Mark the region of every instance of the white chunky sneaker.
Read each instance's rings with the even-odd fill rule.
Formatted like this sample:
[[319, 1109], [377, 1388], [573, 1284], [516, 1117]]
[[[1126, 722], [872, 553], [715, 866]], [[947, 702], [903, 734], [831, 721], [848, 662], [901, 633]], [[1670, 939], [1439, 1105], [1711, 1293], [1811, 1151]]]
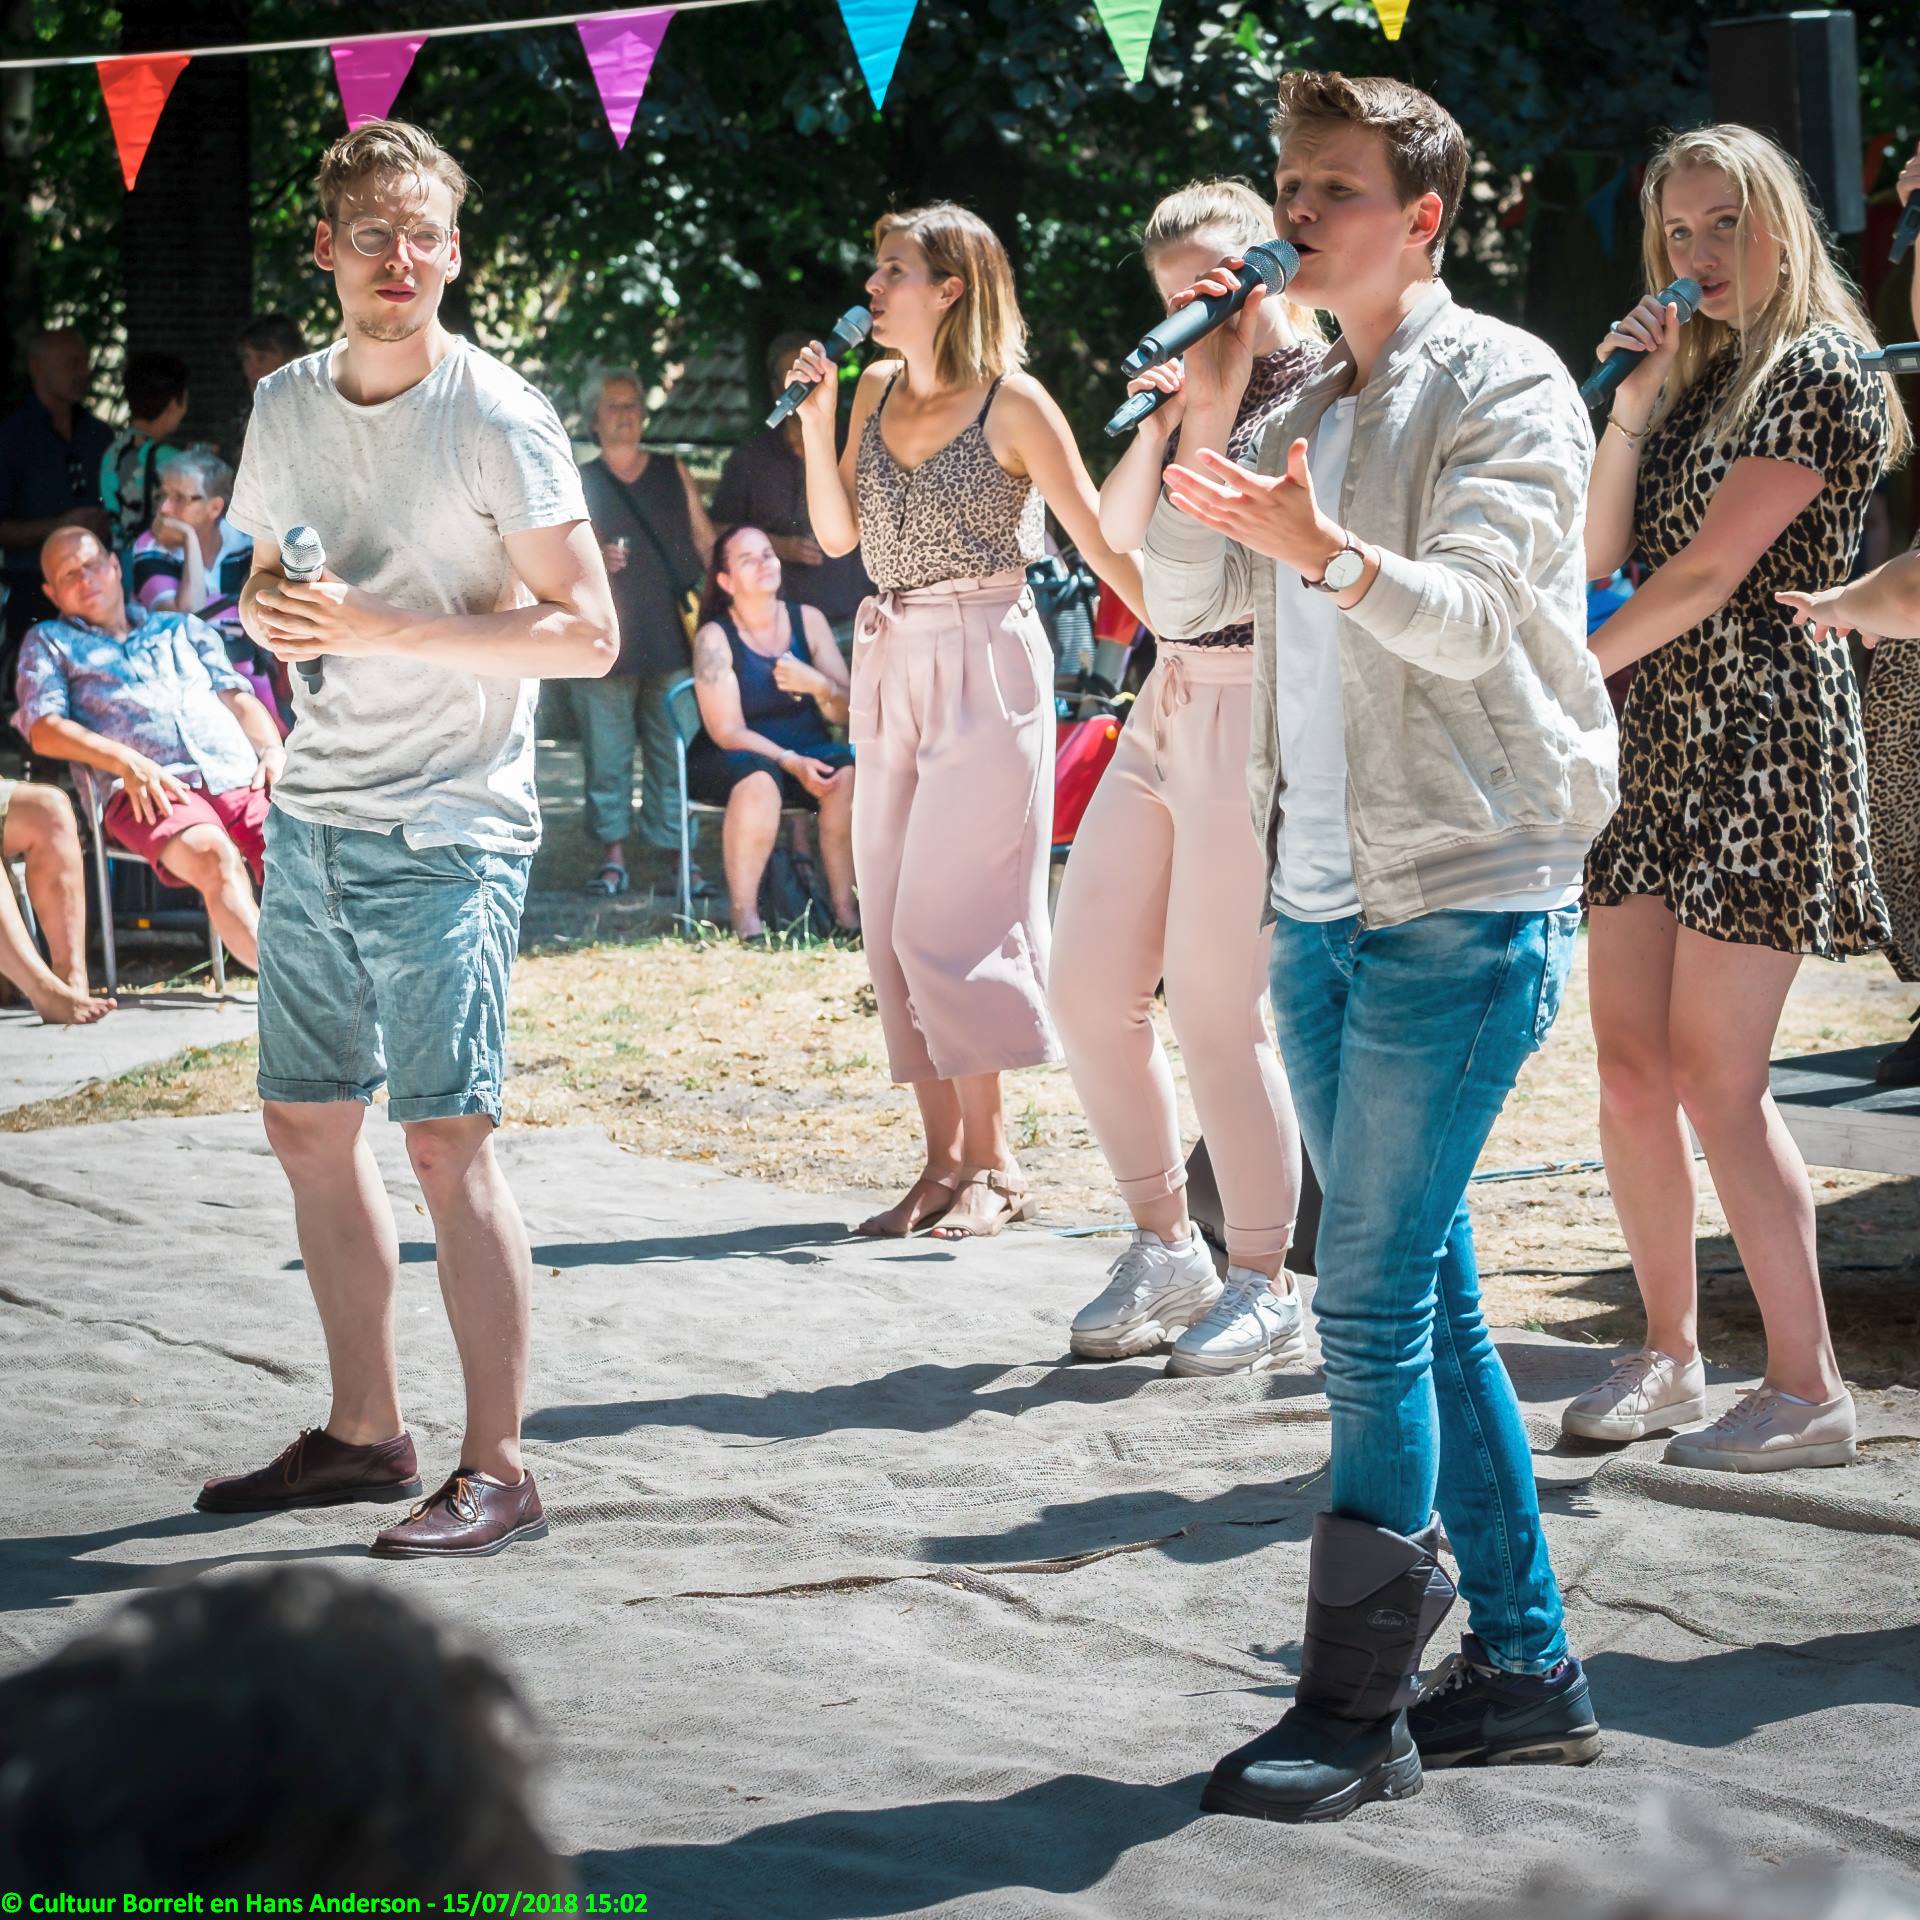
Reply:
[[1276, 1297], [1266, 1275], [1250, 1268], [1229, 1266], [1226, 1287], [1205, 1317], [1194, 1321], [1176, 1343], [1166, 1371], [1179, 1376], [1214, 1376], [1259, 1371], [1306, 1359], [1306, 1342], [1301, 1301], [1297, 1290]]
[[1624, 1442], [1705, 1419], [1705, 1369], [1699, 1356], [1686, 1364], [1650, 1346], [1620, 1362], [1604, 1382], [1573, 1399], [1562, 1416], [1563, 1432], [1583, 1439]]
[[1215, 1301], [1222, 1289], [1209, 1252], [1197, 1231], [1184, 1244], [1170, 1245], [1148, 1230], [1136, 1229], [1130, 1243], [1110, 1267], [1107, 1287], [1073, 1319], [1070, 1338], [1071, 1353], [1082, 1359], [1113, 1360], [1147, 1353], [1167, 1346]]
[[1856, 1456], [1856, 1423], [1854, 1403], [1847, 1392], [1825, 1403], [1810, 1403], [1762, 1386], [1750, 1390], [1710, 1426], [1673, 1437], [1662, 1454], [1665, 1463], [1714, 1470], [1757, 1472], [1850, 1464]]

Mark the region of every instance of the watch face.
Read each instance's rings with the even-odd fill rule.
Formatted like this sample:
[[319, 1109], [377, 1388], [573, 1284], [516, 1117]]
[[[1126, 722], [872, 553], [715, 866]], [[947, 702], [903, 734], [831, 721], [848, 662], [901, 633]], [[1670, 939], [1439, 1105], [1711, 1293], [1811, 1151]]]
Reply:
[[1357, 583], [1365, 569], [1361, 554], [1347, 546], [1334, 555], [1325, 567], [1324, 580], [1327, 586], [1336, 591], [1344, 591]]

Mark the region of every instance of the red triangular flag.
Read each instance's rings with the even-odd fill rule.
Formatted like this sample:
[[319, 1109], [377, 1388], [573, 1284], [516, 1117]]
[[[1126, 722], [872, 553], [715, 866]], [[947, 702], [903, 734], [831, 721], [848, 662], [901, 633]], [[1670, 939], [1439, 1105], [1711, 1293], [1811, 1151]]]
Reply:
[[134, 55], [96, 62], [100, 85], [110, 119], [127, 190], [133, 189], [155, 128], [177, 79], [190, 63], [187, 55]]

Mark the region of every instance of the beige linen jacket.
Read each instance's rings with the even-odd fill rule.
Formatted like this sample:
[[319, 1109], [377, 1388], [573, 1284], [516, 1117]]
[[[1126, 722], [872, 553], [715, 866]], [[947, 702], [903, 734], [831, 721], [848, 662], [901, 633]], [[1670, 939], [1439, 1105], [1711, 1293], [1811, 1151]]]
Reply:
[[[1322, 503], [1347, 529], [1382, 551], [1381, 571], [1360, 603], [1337, 617], [1348, 773], [1347, 818], [1363, 926], [1384, 927], [1528, 886], [1543, 865], [1575, 868], [1617, 804], [1617, 732], [1601, 674], [1586, 642], [1583, 519], [1594, 438], [1572, 380], [1555, 355], [1534, 336], [1458, 306], [1438, 281], [1388, 341], [1358, 401], [1352, 449], [1339, 503]], [[1192, 520], [1161, 498], [1141, 555], [1151, 627], [1163, 639], [1194, 638], [1251, 616], [1255, 627], [1255, 689], [1248, 777], [1254, 822], [1267, 854], [1268, 892], [1287, 785], [1278, 749], [1275, 564]], [[1283, 472], [1292, 440], [1308, 438], [1351, 379], [1353, 355], [1339, 341], [1291, 408], [1264, 430], [1255, 461], [1263, 474]]]

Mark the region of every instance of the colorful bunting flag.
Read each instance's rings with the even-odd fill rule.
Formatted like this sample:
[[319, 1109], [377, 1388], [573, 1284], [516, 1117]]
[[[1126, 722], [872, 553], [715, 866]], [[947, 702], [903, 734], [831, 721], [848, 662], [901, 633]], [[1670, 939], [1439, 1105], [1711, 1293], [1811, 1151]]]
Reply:
[[420, 35], [399, 39], [363, 40], [336, 44], [329, 48], [350, 131], [370, 120], [387, 117], [426, 36]]
[[1400, 37], [1409, 8], [1409, 0], [1373, 0], [1374, 9], [1385, 36], [1390, 41], [1397, 41]]
[[1096, 0], [1097, 9], [1129, 81], [1137, 85], [1143, 80], [1150, 44], [1160, 9], [1160, 0]]
[[650, 73], [674, 10], [670, 9], [575, 22], [617, 146], [624, 150]]
[[95, 63], [128, 191], [133, 190], [155, 128], [176, 81], [191, 61], [188, 55], [125, 56]]
[[840, 9], [868, 88], [877, 109], [883, 106], [914, 11], [917, 0], [839, 0]]

